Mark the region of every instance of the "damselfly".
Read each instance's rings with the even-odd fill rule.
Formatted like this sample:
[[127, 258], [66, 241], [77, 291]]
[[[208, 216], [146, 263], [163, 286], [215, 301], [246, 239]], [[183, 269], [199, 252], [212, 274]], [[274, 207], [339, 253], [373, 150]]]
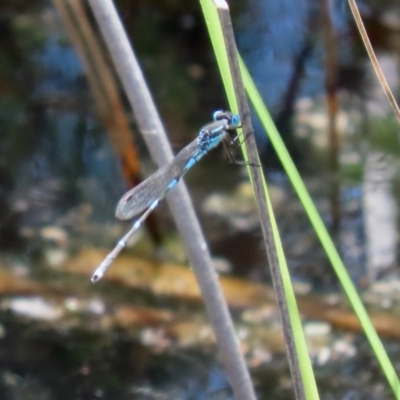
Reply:
[[172, 188], [179, 182], [180, 178], [206, 154], [212, 149], [216, 147], [222, 142], [225, 146], [231, 142], [229, 138], [229, 133], [234, 132], [241, 124], [240, 116], [226, 111], [216, 111], [213, 115], [214, 121], [202, 127], [197, 138], [180, 151], [171, 162], [161, 168], [147, 179], [137, 186], [127, 192], [120, 200], [116, 209], [116, 218], [123, 220], [129, 219], [143, 213], [134, 223], [132, 227], [124, 237], [120, 240], [116, 246], [106, 257], [96, 270], [91, 279], [93, 283], [102, 278], [107, 269], [126, 245], [131, 236], [137, 231], [149, 215]]

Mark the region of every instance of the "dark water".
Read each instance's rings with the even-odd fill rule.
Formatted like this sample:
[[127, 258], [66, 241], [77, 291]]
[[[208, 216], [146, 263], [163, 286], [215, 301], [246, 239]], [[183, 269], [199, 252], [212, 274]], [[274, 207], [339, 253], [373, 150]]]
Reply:
[[[1, 269], [19, 279], [35, 279], [24, 287], [9, 283], [0, 293], [3, 305], [0, 314], [0, 399], [88, 399], [231, 398], [230, 389], [212, 345], [184, 346], [178, 333], [173, 344], [160, 349], [143, 339], [147, 330], [101, 325], [96, 316], [103, 310], [89, 312], [73, 309], [76, 314], [50, 319], [52, 307], [34, 318], [34, 308], [18, 312], [6, 302], [43, 296], [51, 305], [100, 299], [105, 308], [123, 301], [137, 302], [137, 294], [122, 294], [119, 285], [105, 285], [87, 289], [87, 276], [69, 277], [62, 264], [82, 248], [111, 248], [126, 226], [114, 220], [114, 206], [128, 186], [120, 159], [111, 143], [109, 106], [106, 95], [94, 93], [90, 77], [100, 74], [100, 69], [88, 74], [54, 2], [41, 1], [24, 3], [1, 1], [0, 8], [0, 230]], [[370, 68], [345, 2], [296, 1], [232, 3], [238, 46], [338, 246], [355, 283], [362, 288], [385, 276], [397, 282], [398, 126]], [[227, 105], [198, 4], [167, 2], [119, 2], [118, 6], [176, 151], [194, 138], [199, 127], [210, 120], [212, 111]], [[218, 150], [193, 170], [187, 179], [213, 255], [222, 259], [234, 275], [255, 281], [270, 282], [255, 210], [247, 198], [242, 167], [227, 165]], [[293, 277], [312, 286], [317, 291], [334, 291], [338, 283], [259, 123], [254, 119], [255, 131], [269, 182], [282, 237]], [[322, 398], [390, 398], [383, 378], [379, 376], [364, 339], [334, 331], [327, 346], [330, 356], [319, 368], [317, 375]], [[363, 14], [390, 84], [398, 92], [398, 22], [388, 14], [399, 15], [395, 5], [386, 4], [385, 14], [378, 4], [363, 4]], [[276, 398], [292, 398], [287, 367], [281, 350], [267, 349], [273, 355], [256, 364], [255, 350], [249, 351], [255, 383], [261, 399], [271, 394]], [[169, 262], [185, 263], [185, 255], [165, 205], [160, 206], [152, 236], [161, 235]], [[145, 176], [154, 170], [138, 133], [119, 83], [121, 107], [142, 162]], [[327, 93], [339, 100], [335, 132], [341, 145], [336, 152], [328, 133]], [[149, 259], [155, 254], [155, 247], [144, 229], [145, 245], [138, 245], [138, 254]], [[356, 349], [356, 354], [331, 348], [341, 340]], [[188, 306], [183, 300], [168, 304], [171, 313]], [[156, 309], [166, 300], [150, 295]], [[398, 346], [389, 343], [392, 356], [398, 354]], [[149, 305], [146, 295], [139, 303]], [[326, 71], [335, 72], [332, 80]]]

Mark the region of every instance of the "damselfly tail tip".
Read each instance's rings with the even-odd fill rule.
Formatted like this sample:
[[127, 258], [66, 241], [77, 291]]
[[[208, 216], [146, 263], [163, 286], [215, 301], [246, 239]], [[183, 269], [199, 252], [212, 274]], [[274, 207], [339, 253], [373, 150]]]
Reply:
[[96, 283], [98, 281], [102, 278], [103, 274], [96, 271], [93, 275], [92, 274], [91, 281], [92, 283]]

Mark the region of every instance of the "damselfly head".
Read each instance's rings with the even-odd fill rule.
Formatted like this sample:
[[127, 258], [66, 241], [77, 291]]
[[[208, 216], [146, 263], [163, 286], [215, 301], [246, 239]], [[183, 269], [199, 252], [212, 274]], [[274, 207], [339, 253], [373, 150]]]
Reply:
[[236, 114], [232, 114], [231, 112], [227, 111], [218, 110], [214, 112], [213, 117], [214, 121], [219, 121], [226, 120], [226, 121], [230, 128], [235, 128], [240, 127], [241, 123], [240, 115]]

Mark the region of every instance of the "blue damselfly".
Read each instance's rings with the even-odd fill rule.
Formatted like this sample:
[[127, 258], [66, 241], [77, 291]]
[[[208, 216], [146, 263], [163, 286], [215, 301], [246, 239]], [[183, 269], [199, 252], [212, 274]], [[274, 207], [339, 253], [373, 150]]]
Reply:
[[116, 218], [123, 220], [129, 219], [143, 213], [134, 223], [132, 227], [124, 237], [120, 240], [116, 246], [106, 257], [95, 271], [92, 277], [92, 282], [96, 282], [101, 278], [131, 237], [140, 227], [152, 211], [157, 207], [159, 203], [174, 186], [179, 182], [180, 178], [204, 156], [212, 149], [223, 143], [225, 147], [233, 141], [228, 134], [235, 131], [241, 124], [240, 116], [226, 111], [216, 111], [213, 115], [213, 122], [207, 124], [201, 128], [197, 138], [180, 151], [171, 162], [167, 164], [152, 175], [140, 184], [127, 192], [120, 200], [116, 209]]

